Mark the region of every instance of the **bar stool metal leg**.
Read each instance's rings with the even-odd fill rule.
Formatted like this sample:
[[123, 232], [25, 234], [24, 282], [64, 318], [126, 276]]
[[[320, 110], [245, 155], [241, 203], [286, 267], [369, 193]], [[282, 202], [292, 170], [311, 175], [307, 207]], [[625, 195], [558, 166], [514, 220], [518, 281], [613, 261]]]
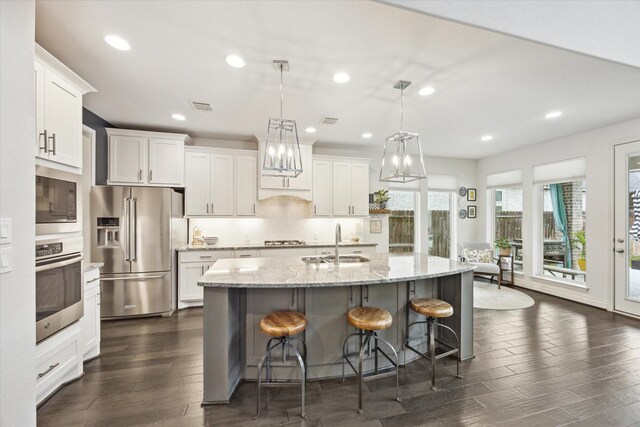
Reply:
[[458, 336], [454, 330], [448, 326], [438, 323], [434, 323], [434, 326], [436, 326], [447, 329], [448, 330], [452, 333], [456, 341], [456, 350], [457, 348], [456, 357], [456, 366], [457, 370], [456, 375], [457, 378], [463, 378], [460, 374], [460, 362], [459, 351], [460, 345]]
[[429, 318], [427, 319], [428, 325], [428, 330], [429, 340], [428, 338], [429, 346], [429, 353], [430, 357], [432, 374], [431, 383], [432, 383], [431, 388], [434, 391], [436, 391], [435, 381], [436, 379], [436, 375], [435, 373], [436, 369], [435, 338], [435, 333], [433, 325], [435, 319]]
[[306, 367], [302, 357], [297, 348], [288, 341], [286, 341], [286, 345], [290, 347], [297, 359], [300, 367], [301, 377], [301, 417], [306, 420], [307, 418], [305, 407], [305, 397], [306, 375]]

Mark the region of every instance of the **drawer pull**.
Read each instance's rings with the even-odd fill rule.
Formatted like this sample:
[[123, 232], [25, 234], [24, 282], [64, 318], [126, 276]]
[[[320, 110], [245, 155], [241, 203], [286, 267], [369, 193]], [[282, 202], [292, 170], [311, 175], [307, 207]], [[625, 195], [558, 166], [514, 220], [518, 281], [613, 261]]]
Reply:
[[49, 367], [47, 370], [43, 372], [38, 374], [37, 378], [39, 379], [43, 377], [49, 373], [51, 371], [57, 367], [60, 363], [59, 362], [49, 366], [51, 367]]
[[251, 254], [240, 254], [240, 258], [247, 258], [251, 257]]
[[355, 254], [359, 254], [364, 252], [361, 250], [354, 250], [353, 253]]
[[200, 259], [209, 259], [213, 257], [210, 255], [208, 256], [200, 256]]

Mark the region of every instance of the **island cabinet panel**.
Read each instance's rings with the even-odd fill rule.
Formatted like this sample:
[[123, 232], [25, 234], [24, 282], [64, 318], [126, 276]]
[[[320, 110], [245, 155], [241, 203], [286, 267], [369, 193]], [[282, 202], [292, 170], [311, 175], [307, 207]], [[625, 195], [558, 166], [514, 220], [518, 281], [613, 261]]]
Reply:
[[[257, 371], [257, 366], [261, 357], [265, 354], [267, 342], [272, 337], [262, 332], [260, 325], [260, 320], [269, 313], [277, 311], [297, 311], [304, 312], [304, 288], [293, 288], [289, 289], [247, 289], [246, 298], [246, 366], [254, 368], [247, 371], [247, 378], [255, 378]], [[274, 375], [277, 379], [281, 370], [277, 369], [285, 366], [291, 368], [296, 366], [295, 356], [289, 352], [287, 359], [283, 364], [281, 349], [275, 349], [272, 353], [272, 367], [274, 367]], [[286, 375], [298, 375], [294, 369], [286, 369]], [[300, 338], [304, 338], [304, 334], [299, 334]], [[299, 346], [302, 355], [302, 345]]]
[[[310, 369], [309, 378], [338, 375], [340, 371], [318, 365], [337, 364], [342, 364], [342, 348], [345, 338], [350, 334], [355, 332], [355, 328], [351, 327], [347, 321], [347, 311], [359, 304], [359, 286], [344, 286], [346, 287], [310, 288], [305, 291], [305, 312], [308, 322], [306, 333], [306, 340], [309, 351], [307, 362]], [[351, 352], [355, 351], [357, 338], [349, 340], [347, 351]]]

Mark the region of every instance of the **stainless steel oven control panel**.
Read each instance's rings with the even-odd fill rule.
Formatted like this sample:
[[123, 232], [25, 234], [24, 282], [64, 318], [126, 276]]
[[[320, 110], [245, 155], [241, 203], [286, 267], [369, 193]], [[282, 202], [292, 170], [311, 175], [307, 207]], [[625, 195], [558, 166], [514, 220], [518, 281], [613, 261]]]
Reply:
[[62, 241], [57, 243], [47, 244], [36, 245], [36, 258], [40, 258], [53, 255], [59, 254], [63, 252], [63, 245]]

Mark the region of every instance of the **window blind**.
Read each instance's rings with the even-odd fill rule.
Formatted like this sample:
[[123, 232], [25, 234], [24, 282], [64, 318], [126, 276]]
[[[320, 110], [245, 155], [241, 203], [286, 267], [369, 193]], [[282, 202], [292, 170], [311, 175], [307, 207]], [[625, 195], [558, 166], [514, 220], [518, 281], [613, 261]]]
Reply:
[[556, 162], [537, 165], [533, 167], [533, 183], [538, 185], [545, 184], [581, 180], [585, 178], [586, 174], [586, 161], [585, 157], [580, 157]]
[[509, 186], [520, 185], [522, 184], [522, 172], [521, 168], [516, 170], [506, 171], [487, 175], [487, 188], [490, 189]]
[[457, 190], [457, 176], [450, 174], [428, 174], [427, 179], [427, 185], [429, 190], [455, 191]]

